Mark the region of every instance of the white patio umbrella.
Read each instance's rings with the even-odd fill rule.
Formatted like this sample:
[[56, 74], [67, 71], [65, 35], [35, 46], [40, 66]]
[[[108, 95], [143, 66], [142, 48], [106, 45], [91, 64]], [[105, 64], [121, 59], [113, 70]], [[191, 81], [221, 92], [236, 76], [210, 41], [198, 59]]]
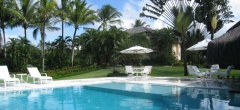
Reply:
[[192, 46], [187, 49], [187, 50], [192, 51], [203, 50], [207, 50], [208, 43], [212, 40], [209, 39], [205, 39]]
[[153, 52], [153, 50], [151, 49], [139, 46], [134, 46], [132, 47], [131, 47], [127, 49], [120, 51], [121, 53], [128, 54], [140, 54]]

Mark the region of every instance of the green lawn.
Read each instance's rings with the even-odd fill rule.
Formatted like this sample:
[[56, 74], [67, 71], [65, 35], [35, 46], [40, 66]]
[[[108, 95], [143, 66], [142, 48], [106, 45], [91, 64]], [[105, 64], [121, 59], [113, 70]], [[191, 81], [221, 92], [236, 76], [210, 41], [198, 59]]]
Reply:
[[153, 67], [152, 71], [151, 76], [166, 77], [193, 77], [191, 76], [185, 76], [183, 75], [184, 73], [183, 67], [175, 67], [165, 66], [167, 67], [160, 66], [156, 66], [158, 67]]
[[[184, 70], [183, 72], [183, 67], [166, 67], [160, 66], [157, 66], [153, 67], [152, 71], [151, 76], [164, 77], [173, 77], [190, 78], [194, 76], [184, 76], [183, 74]], [[68, 77], [57, 79], [58, 80], [69, 79], [73, 79], [90, 78], [105, 77], [118, 76], [126, 76], [123, 69], [121, 72], [122, 73], [117, 74], [113, 74], [111, 69], [102, 69], [100, 70], [91, 72], [78, 75]], [[235, 70], [233, 69], [230, 74], [230, 77], [235, 76], [237, 78], [239, 78], [240, 77], [240, 73], [239, 70]], [[225, 69], [221, 69], [220, 71], [225, 71]]]
[[111, 69], [102, 69], [100, 70], [99, 70], [91, 72], [86, 73], [73, 76], [66, 77], [64, 78], [60, 78], [56, 80], [64, 80], [75, 79], [90, 78], [105, 77], [106, 77], [113, 72], [112, 71]]
[[[64, 80], [75, 79], [92, 78], [105, 77], [122, 76], [126, 76], [126, 73], [125, 75], [124, 70], [121, 70], [121, 72], [117, 74], [116, 73], [114, 74], [112, 73], [112, 69], [102, 69], [95, 71], [81, 74], [67, 77], [56, 79], [53, 80]], [[183, 73], [183, 67], [167, 67], [159, 66], [155, 66], [154, 68], [153, 66], [152, 73], [149, 75], [153, 76], [162, 77], [177, 77], [186, 78], [190, 78], [193, 76], [184, 76]], [[240, 76], [240, 72], [239, 70], [235, 70], [233, 69], [230, 74], [230, 77], [235, 76], [235, 78], [239, 78]], [[32, 81], [31, 77], [28, 81], [28, 82], [32, 82]], [[225, 71], [225, 69], [221, 69], [220, 71]], [[26, 80], [26, 76], [24, 76], [23, 79]], [[19, 78], [20, 78], [20, 76], [16, 76]], [[1, 80], [0, 82], [2, 82]]]

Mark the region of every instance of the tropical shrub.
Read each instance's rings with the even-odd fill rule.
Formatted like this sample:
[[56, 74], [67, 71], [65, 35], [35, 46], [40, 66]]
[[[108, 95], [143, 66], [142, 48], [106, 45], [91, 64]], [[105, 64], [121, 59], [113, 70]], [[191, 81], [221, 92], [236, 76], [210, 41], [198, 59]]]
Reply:
[[64, 77], [76, 75], [81, 74], [88, 72], [95, 71], [99, 69], [99, 68], [93, 65], [88, 66], [84, 66], [78, 65], [79, 66], [67, 67], [66, 67], [59, 69], [46, 70], [46, 73], [48, 73], [48, 75], [53, 77], [55, 79]]

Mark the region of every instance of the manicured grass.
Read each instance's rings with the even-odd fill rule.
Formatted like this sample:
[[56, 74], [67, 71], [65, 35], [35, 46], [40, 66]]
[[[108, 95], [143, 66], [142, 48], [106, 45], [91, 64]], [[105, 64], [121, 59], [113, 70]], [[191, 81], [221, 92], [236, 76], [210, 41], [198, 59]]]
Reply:
[[[24, 81], [27, 81], [27, 76], [25, 75], [22, 77]], [[33, 82], [32, 78], [28, 78], [28, 83], [29, 83]], [[20, 79], [22, 78], [18, 75], [15, 75], [15, 77]], [[2, 79], [1, 81], [0, 79], [0, 83], [3, 83]], [[10, 76], [13, 77], [13, 75]]]
[[183, 67], [177, 67], [165, 66], [167, 67], [159, 66], [155, 66], [157, 67], [153, 67], [151, 74], [151, 76], [164, 77], [193, 77], [191, 76], [184, 76], [184, 72]]
[[[184, 73], [183, 67], [170, 67], [158, 66], [154, 66], [152, 70], [151, 76], [164, 77], [174, 77], [187, 78], [191, 78], [194, 76], [184, 76], [183, 71]], [[121, 70], [121, 72], [117, 74], [113, 74], [112, 71], [112, 69], [102, 69], [100, 70], [99, 70], [91, 72], [78, 75], [68, 77], [57, 79], [58, 80], [74, 79], [91, 78], [103, 77], [120, 76], [126, 76], [126, 73], [125, 75], [124, 70]], [[235, 78], [239, 78], [240, 76], [240, 74], [239, 70], [232, 70], [230, 74], [230, 78], [232, 78], [232, 76], [235, 76]], [[221, 69], [220, 71], [225, 71], [225, 69]]]
[[90, 78], [105, 77], [107, 77], [107, 75], [112, 73], [112, 70], [110, 69], [103, 69], [95, 71], [82, 74], [71, 76], [63, 78], [56, 79], [59, 80], [64, 80], [75, 79]]
[[[112, 69], [100, 69], [95, 71], [84, 73], [79, 73], [78, 75], [70, 76], [62, 78], [56, 79], [53, 80], [62, 80], [77, 79], [90, 78], [107, 77], [113, 77], [126, 76], [126, 73], [125, 75], [124, 70], [121, 70], [120, 73], [111, 73], [113, 72]], [[151, 76], [164, 77], [175, 77], [186, 78], [190, 78], [193, 76], [184, 76], [183, 73], [183, 67], [170, 67], [158, 66], [154, 66], [152, 70]], [[235, 76], [235, 78], [239, 78], [240, 76], [240, 71], [235, 69], [233, 69], [230, 74], [230, 78], [232, 78], [232, 76]], [[32, 78], [29, 78], [28, 82], [32, 82]], [[219, 71], [224, 71], [227, 69], [222, 69]], [[26, 76], [25, 76], [23, 78], [26, 82]], [[17, 78], [20, 78], [20, 76], [17, 76]], [[77, 72], [75, 73], [77, 74]], [[1, 80], [0, 82], [2, 82]]]

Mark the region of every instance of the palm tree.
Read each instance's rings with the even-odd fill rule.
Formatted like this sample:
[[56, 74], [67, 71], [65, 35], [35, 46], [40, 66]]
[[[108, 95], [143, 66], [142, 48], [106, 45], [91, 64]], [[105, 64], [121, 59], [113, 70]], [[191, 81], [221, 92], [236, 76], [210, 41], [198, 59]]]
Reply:
[[150, 25], [147, 25], [145, 21], [140, 21], [142, 20], [138, 19], [134, 21], [136, 22], [132, 24], [132, 27], [150, 27]]
[[4, 55], [5, 59], [7, 55], [6, 53], [7, 49], [6, 51], [6, 43], [5, 28], [11, 26], [12, 26], [14, 20], [12, 19], [18, 18], [23, 20], [24, 22], [25, 20], [16, 10], [16, 1], [14, 0], [0, 0], [0, 24], [1, 22], [0, 27], [1, 28], [3, 33], [4, 49]]
[[35, 29], [34, 29], [33, 33], [33, 37], [36, 38], [37, 36], [37, 34], [40, 30], [41, 40], [41, 52], [42, 56], [41, 54], [42, 60], [42, 70], [45, 71], [45, 62], [44, 64], [45, 56], [45, 50], [44, 52], [45, 48], [44, 44], [45, 42], [45, 28], [46, 28], [53, 31], [53, 30], [57, 30], [60, 28], [54, 27], [51, 25], [53, 24], [52, 20], [56, 6], [56, 4], [55, 0], [40, 0], [40, 5], [38, 9], [37, 10], [37, 14], [35, 16], [34, 20], [35, 20], [33, 25], [37, 28]]
[[20, 21], [21, 24], [24, 29], [24, 33], [26, 40], [27, 38], [27, 32], [26, 34], [27, 29], [31, 23], [33, 18], [33, 16], [37, 15], [36, 14], [37, 4], [38, 6], [39, 2], [40, 1], [34, 2], [34, 0], [20, 0], [19, 3], [19, 8], [18, 10], [21, 15], [25, 18], [25, 22]]
[[109, 24], [113, 24], [115, 23], [120, 24], [122, 23], [121, 19], [119, 19], [122, 14], [115, 9], [117, 8], [113, 8], [113, 7], [109, 5], [105, 5], [100, 9], [98, 11], [98, 15], [97, 13], [100, 23], [101, 21], [101, 24], [98, 29], [103, 28], [103, 29], [107, 29]]
[[[57, 6], [56, 16], [57, 16], [61, 19], [57, 20], [57, 22], [61, 22], [62, 28], [61, 26], [62, 31], [62, 35], [59, 40], [61, 40], [61, 42], [65, 41], [64, 40], [64, 24], [68, 22], [65, 21], [67, 20], [67, 16], [69, 11], [69, 8], [70, 0], [61, 0], [61, 5], [59, 6]], [[62, 54], [65, 54], [64, 47], [64, 43], [60, 43], [62, 46], [59, 46], [61, 50]], [[60, 64], [61, 66], [61, 63]]]
[[[69, 11], [69, 8], [70, 0], [61, 0], [61, 5], [59, 6], [57, 6], [57, 10], [56, 14], [60, 19], [61, 24], [62, 22], [62, 39], [64, 39], [64, 23], [66, 23], [67, 16]], [[58, 20], [57, 22], [59, 22]]]
[[[229, 0], [195, 0], [195, 2], [199, 4], [197, 8], [196, 7], [196, 12], [195, 17], [196, 21], [200, 22], [204, 24], [205, 24], [206, 28], [209, 33], [211, 33], [211, 39], [215, 38], [214, 37], [214, 33], [215, 33], [221, 29], [225, 23], [230, 23], [234, 21], [230, 19], [234, 17], [232, 10], [231, 12], [230, 8], [231, 10], [231, 6], [229, 4]], [[216, 26], [214, 30], [213, 23], [211, 22], [215, 22], [214, 25]]]
[[[17, 5], [17, 10], [24, 18], [24, 20], [17, 20], [16, 27], [18, 24], [21, 25], [24, 29], [24, 34], [25, 39], [27, 39], [27, 29], [32, 22], [33, 22], [33, 18], [36, 13], [36, 9], [39, 3], [39, 1], [35, 2], [33, 1], [35, 0], [20, 0], [19, 3], [19, 5]], [[27, 48], [24, 49], [26, 50], [22, 52], [26, 55], [24, 56], [27, 57]], [[26, 47], [27, 45], [27, 41], [28, 40], [23, 40], [26, 41], [26, 42], [23, 42], [23, 45], [24, 43]], [[26, 57], [25, 60], [22, 61], [26, 63], [28, 62]]]
[[[24, 71], [27, 64], [28, 63], [24, 62], [26, 59], [30, 59], [30, 54], [29, 52], [26, 56], [24, 53], [26, 50], [30, 51], [30, 44], [29, 44], [30, 42], [26, 39], [24, 38], [26, 37], [20, 37], [18, 38], [10, 38], [10, 39], [7, 44], [7, 49], [8, 47], [7, 52], [8, 54], [7, 55], [6, 62], [10, 69], [15, 71], [22, 72]], [[28, 44], [25, 44], [26, 43]]]
[[86, 4], [85, 0], [84, 1], [78, 0], [73, 1], [70, 5], [71, 6], [70, 10], [68, 14], [69, 15], [68, 18], [69, 22], [73, 25], [74, 25], [75, 30], [74, 31], [72, 42], [72, 50], [71, 63], [73, 67], [74, 54], [74, 50], [75, 44], [76, 33], [79, 28], [80, 25], [93, 24], [95, 23], [93, 22], [97, 20], [97, 16], [95, 14], [94, 16], [95, 12], [95, 11], [90, 9], [91, 5], [87, 6], [87, 2]]
[[[154, 6], [147, 4], [146, 3], [146, 7], [143, 7], [143, 11], [147, 11], [153, 14], [154, 15], [150, 15], [143, 13], [145, 12], [140, 13], [140, 16], [143, 17], [148, 17], [157, 20], [161, 16], [167, 20], [165, 21], [161, 20], [173, 28], [178, 36], [180, 36], [182, 51], [182, 55], [184, 58], [184, 75], [187, 76], [188, 74], [187, 70], [187, 66], [186, 47], [186, 39], [185, 35], [188, 30], [194, 25], [191, 25], [195, 23], [193, 23], [194, 17], [193, 10], [195, 9], [197, 5], [195, 2], [191, 3], [191, 1], [187, 0], [177, 0], [179, 1], [174, 0], [160, 1], [156, 0], [152, 0]], [[158, 6], [161, 5], [163, 6]]]
[[55, 41], [46, 43], [46, 64], [48, 67], [49, 68], [61, 68], [67, 66], [69, 61], [68, 57], [71, 55], [71, 43], [72, 41], [70, 36], [68, 36], [64, 39], [62, 39], [62, 36], [59, 36]]
[[188, 31], [191, 26], [192, 23], [194, 19], [194, 15], [191, 7], [189, 6], [187, 6], [184, 12], [183, 6], [179, 8], [181, 9], [173, 8], [173, 13], [177, 13], [179, 14], [175, 14], [174, 27], [175, 30], [181, 35], [182, 47], [182, 51], [184, 59], [184, 75], [186, 76], [188, 75], [187, 68], [187, 63], [186, 46], [186, 40], [185, 35], [187, 31]]

